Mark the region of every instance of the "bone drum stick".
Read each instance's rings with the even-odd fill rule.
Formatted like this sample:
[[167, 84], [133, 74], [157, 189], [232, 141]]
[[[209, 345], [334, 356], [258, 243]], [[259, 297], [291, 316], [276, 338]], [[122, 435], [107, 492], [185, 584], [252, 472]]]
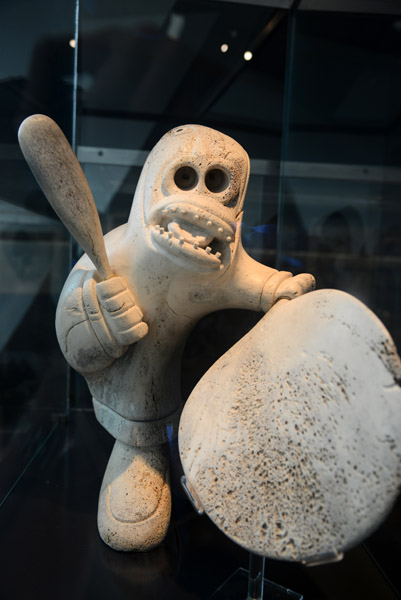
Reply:
[[90, 258], [103, 280], [114, 276], [106, 253], [100, 221], [94, 200], [86, 178], [78, 161], [67, 139], [56, 123], [45, 115], [36, 114], [26, 118], [20, 126], [18, 133], [18, 139], [23, 154], [33, 174], [47, 199], [63, 223]]

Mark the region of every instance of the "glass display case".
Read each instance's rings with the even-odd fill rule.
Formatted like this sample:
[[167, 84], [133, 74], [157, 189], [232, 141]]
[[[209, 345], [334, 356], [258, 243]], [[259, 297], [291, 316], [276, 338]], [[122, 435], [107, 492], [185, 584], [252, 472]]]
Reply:
[[[1, 442], [0, 475], [1, 502], [5, 502], [19, 480], [53, 432], [59, 417], [65, 417], [68, 381], [67, 370], [59, 351], [52, 321], [59, 293], [69, 269], [69, 236], [52, 211], [33, 178], [19, 150], [17, 135], [19, 123], [28, 115], [37, 112], [47, 112], [61, 123], [68, 135], [71, 135], [74, 63], [74, 53], [68, 45], [68, 41], [74, 33], [74, 6], [66, 1], [57, 9], [51, 2], [31, 3], [5, 3], [1, 6], [2, 52], [0, 83], [0, 254], [1, 258], [0, 299], [1, 324], [0, 329], [0, 438]], [[64, 45], [63, 35], [67, 39], [67, 51], [59, 61], [57, 54]]]
[[[97, 495], [113, 440], [95, 421], [90, 395], [83, 379], [68, 368], [55, 337], [54, 320], [57, 301], [67, 275], [81, 252], [48, 204], [25, 163], [17, 143], [18, 126], [27, 115], [43, 112], [56, 120], [72, 143], [91, 187], [105, 233], [127, 221], [140, 171], [151, 148], [168, 129], [189, 122], [209, 126], [232, 136], [247, 150], [251, 161], [251, 176], [244, 208], [243, 243], [250, 255], [261, 263], [296, 273], [309, 272], [316, 276], [318, 288], [337, 288], [355, 295], [379, 316], [401, 349], [401, 89], [401, 8], [397, 1], [283, 0], [160, 0], [131, 2], [124, 0], [5, 1], [0, 8], [3, 39], [0, 84], [0, 374], [0, 518], [3, 598], [149, 598], [206, 599], [238, 568], [248, 567], [247, 553], [223, 536], [206, 517], [195, 514], [180, 487], [181, 470], [176, 443], [172, 442], [173, 519], [165, 545], [147, 554], [118, 554], [104, 545], [96, 532]], [[401, 580], [398, 566], [401, 549], [401, 507], [399, 502], [382, 526], [364, 543], [346, 553], [343, 562], [311, 568], [278, 561], [267, 561], [266, 577], [311, 599], [401, 598]], [[261, 314], [230, 310], [208, 316], [199, 323], [188, 340], [182, 364], [182, 395], [184, 400], [206, 369], [256, 323]]]

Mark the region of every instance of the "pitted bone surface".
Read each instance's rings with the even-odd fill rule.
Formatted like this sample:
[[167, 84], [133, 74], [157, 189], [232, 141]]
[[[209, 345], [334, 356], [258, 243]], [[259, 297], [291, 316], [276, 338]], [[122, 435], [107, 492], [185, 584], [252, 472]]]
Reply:
[[400, 361], [390, 337], [378, 319], [359, 302], [346, 294], [332, 290], [314, 292], [276, 308], [214, 365], [196, 387], [184, 408], [180, 428], [180, 452], [186, 476], [196, 491], [209, 517], [230, 537], [251, 551], [275, 558], [299, 561], [345, 550], [365, 537], [379, 524], [392, 506], [401, 483], [401, 418]]

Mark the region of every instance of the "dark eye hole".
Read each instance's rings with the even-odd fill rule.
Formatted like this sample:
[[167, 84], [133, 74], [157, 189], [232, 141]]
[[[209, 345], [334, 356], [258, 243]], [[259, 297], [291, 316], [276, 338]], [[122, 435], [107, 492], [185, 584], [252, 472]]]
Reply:
[[177, 187], [182, 190], [186, 191], [194, 188], [198, 182], [198, 175], [196, 171], [192, 167], [188, 166], [184, 166], [179, 168], [176, 172], [174, 176], [174, 181]]
[[209, 170], [206, 174], [205, 179], [205, 183], [208, 190], [214, 193], [218, 193], [224, 191], [228, 187], [229, 183], [229, 178], [226, 172], [221, 169], [216, 168]]

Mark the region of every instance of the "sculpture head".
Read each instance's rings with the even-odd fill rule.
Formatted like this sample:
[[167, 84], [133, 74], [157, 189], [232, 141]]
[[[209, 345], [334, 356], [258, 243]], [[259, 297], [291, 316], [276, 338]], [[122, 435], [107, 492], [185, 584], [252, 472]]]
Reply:
[[212, 129], [198, 125], [185, 125], [171, 130], [155, 146], [145, 163], [135, 195], [127, 230], [138, 231], [138, 226], [142, 227], [148, 242], [156, 252], [185, 268], [198, 272], [207, 272], [225, 270], [231, 262], [239, 241], [243, 202], [249, 177], [249, 157], [239, 144], [229, 137]]

